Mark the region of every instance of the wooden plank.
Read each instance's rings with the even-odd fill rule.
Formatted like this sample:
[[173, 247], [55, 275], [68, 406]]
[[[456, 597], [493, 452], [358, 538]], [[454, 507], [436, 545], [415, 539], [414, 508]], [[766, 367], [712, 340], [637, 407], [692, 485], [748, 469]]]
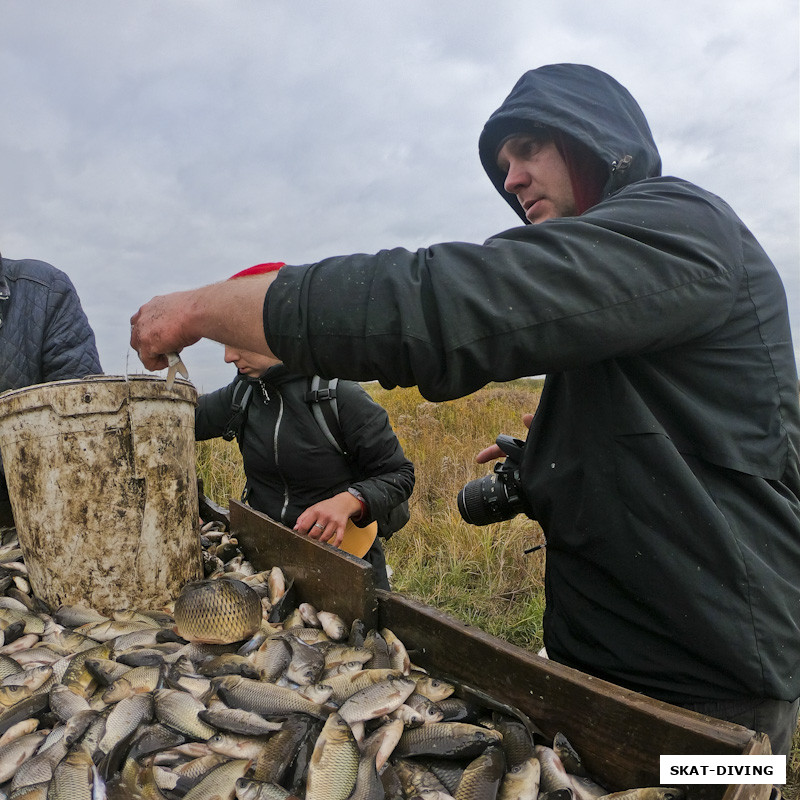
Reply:
[[337, 613], [350, 625], [354, 619], [362, 619], [369, 629], [376, 626], [377, 618], [377, 602], [372, 567], [366, 562], [338, 549], [296, 533], [266, 515], [232, 499], [229, 504], [231, 533], [236, 536], [243, 551], [256, 569], [263, 570], [278, 566], [293, 580], [300, 600], [312, 603], [317, 609]]
[[[612, 791], [659, 784], [660, 754], [693, 754], [716, 755], [769, 752], [768, 745], [746, 728], [717, 720], [663, 703], [540, 657], [458, 621], [440, 611], [396, 594], [378, 590], [380, 626], [389, 628], [405, 643], [413, 662], [438, 675], [472, 686], [526, 713], [548, 738], [561, 730], [583, 758], [589, 772]], [[688, 798], [722, 798], [726, 786], [688, 786]], [[760, 798], [762, 786], [737, 787], [736, 800], [743, 800], [751, 789]]]
[[205, 523], [212, 521], [222, 523], [227, 531], [230, 526], [230, 515], [228, 509], [219, 506], [204, 494], [202, 481], [198, 479], [199, 516], [201, 520]]
[[[727, 786], [722, 800], [768, 800], [772, 793], [772, 784], [755, 785], [739, 784], [732, 784]], [[771, 748], [769, 740], [766, 734], [758, 733], [743, 751], [743, 755], [752, 755], [771, 754]]]
[[[768, 739], [740, 726], [706, 717], [647, 697], [542, 658], [463, 623], [438, 610], [395, 593], [375, 589], [371, 568], [364, 561], [296, 533], [233, 499], [230, 503], [230, 529], [257, 570], [280, 566], [294, 579], [299, 599], [340, 614], [347, 624], [360, 617], [368, 627], [390, 628], [407, 646], [413, 662], [444, 678], [465, 684], [527, 714], [548, 738], [561, 730], [581, 755], [589, 771], [611, 791], [659, 784], [660, 754], [697, 755], [770, 754]], [[687, 800], [768, 800], [772, 788], [768, 785], [687, 785]]]

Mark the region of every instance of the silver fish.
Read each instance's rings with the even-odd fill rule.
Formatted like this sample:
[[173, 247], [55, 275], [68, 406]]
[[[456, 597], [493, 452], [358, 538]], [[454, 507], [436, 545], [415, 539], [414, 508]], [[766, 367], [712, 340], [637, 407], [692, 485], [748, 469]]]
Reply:
[[520, 762], [507, 771], [501, 783], [496, 800], [536, 800], [539, 793], [540, 772], [541, 768], [539, 760], [535, 756], [531, 756], [527, 760]]
[[259, 714], [241, 709], [235, 708], [229, 708], [221, 704], [220, 706], [200, 711], [198, 715], [200, 719], [217, 729], [239, 734], [253, 736], [262, 736], [281, 729], [282, 723], [269, 721]]
[[235, 785], [235, 792], [237, 800], [299, 800], [295, 795], [277, 784], [270, 782], [269, 783], [246, 778], [239, 778]]
[[191, 789], [184, 796], [184, 800], [220, 800], [234, 797], [236, 781], [244, 776], [252, 763], [246, 759], [235, 759], [226, 762], [214, 768]]
[[338, 615], [332, 612], [324, 611], [318, 611], [317, 616], [321, 625], [323, 630], [332, 641], [341, 641], [346, 639], [349, 634], [349, 629]]
[[18, 738], [0, 747], [0, 784], [10, 780], [22, 764], [33, 756], [42, 743], [47, 733], [41, 731], [37, 731]]
[[481, 800], [496, 797], [501, 782], [505, 771], [505, 759], [502, 749], [498, 746], [490, 746], [467, 765], [454, 796], [455, 800]]
[[387, 645], [391, 667], [402, 671], [405, 676], [409, 674], [411, 665], [410, 658], [404, 644], [391, 630], [384, 628], [380, 631]]
[[198, 717], [199, 712], [205, 709], [205, 705], [187, 692], [171, 689], [158, 689], [153, 694], [155, 701], [155, 715], [158, 720], [168, 727], [197, 739], [206, 740], [215, 734], [215, 730]]
[[501, 742], [502, 736], [498, 732], [479, 726], [466, 723], [454, 723], [440, 722], [425, 724], [419, 727], [405, 730], [395, 750], [398, 755], [407, 756], [429, 755], [450, 758], [459, 758], [476, 757], [491, 744]]
[[373, 684], [360, 690], [348, 698], [339, 709], [339, 713], [344, 720], [350, 724], [377, 718], [390, 713], [401, 706], [416, 687], [416, 682], [404, 676], [391, 676], [387, 680]]
[[273, 605], [281, 599], [286, 591], [286, 582], [284, 574], [280, 568], [276, 566], [270, 571], [268, 579], [269, 593], [269, 600]]
[[0, 747], [9, 743], [20, 737], [31, 733], [36, 730], [39, 724], [39, 720], [33, 717], [23, 720], [9, 727], [0, 737]]
[[327, 712], [323, 706], [309, 701], [293, 690], [265, 682], [234, 676], [226, 676], [212, 681], [221, 699], [230, 706], [260, 713], [267, 716], [274, 715], [278, 716], [296, 712], [304, 713], [320, 718], [327, 718]]
[[99, 743], [98, 752], [104, 756], [110, 753], [112, 749], [125, 739], [133, 734], [140, 724], [151, 721], [154, 710], [154, 700], [150, 693], [136, 694], [124, 698], [116, 703], [106, 719], [105, 732]]
[[370, 685], [384, 681], [392, 677], [403, 677], [400, 671], [388, 669], [366, 669], [357, 672], [339, 675], [326, 679], [325, 685], [332, 687], [331, 702], [341, 704], [358, 691]]
[[92, 800], [93, 777], [94, 773], [92, 759], [86, 751], [80, 749], [69, 752], [58, 764], [54, 769], [47, 796], [48, 800]]
[[605, 800], [683, 800], [686, 794], [683, 789], [675, 787], [641, 787], [612, 793], [604, 795]]
[[306, 800], [347, 800], [355, 787], [360, 757], [359, 750], [349, 725], [335, 711], [328, 718], [318, 738], [309, 764], [307, 777]]
[[285, 671], [286, 678], [300, 685], [309, 685], [316, 682], [324, 668], [324, 656], [319, 650], [307, 644], [296, 637], [291, 635], [286, 638], [292, 652], [290, 662]]

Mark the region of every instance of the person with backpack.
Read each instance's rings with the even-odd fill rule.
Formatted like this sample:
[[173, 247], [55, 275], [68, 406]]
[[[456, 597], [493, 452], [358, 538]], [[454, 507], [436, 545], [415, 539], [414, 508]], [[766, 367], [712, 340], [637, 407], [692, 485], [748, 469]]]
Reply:
[[390, 590], [384, 552], [379, 538], [388, 538], [408, 521], [408, 501], [415, 483], [413, 463], [406, 458], [385, 411], [358, 383], [347, 381], [323, 381], [294, 373], [273, 358], [226, 346], [224, 361], [235, 364], [239, 373], [229, 385], [199, 397], [196, 412], [195, 439], [236, 438], [242, 455], [247, 484], [241, 500], [289, 528], [361, 557], [373, 566], [376, 587]]

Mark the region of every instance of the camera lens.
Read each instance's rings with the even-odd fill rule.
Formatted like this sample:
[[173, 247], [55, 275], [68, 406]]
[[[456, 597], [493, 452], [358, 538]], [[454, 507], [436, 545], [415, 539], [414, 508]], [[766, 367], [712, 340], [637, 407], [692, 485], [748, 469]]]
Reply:
[[517, 509], [511, 508], [505, 485], [498, 480], [497, 474], [492, 474], [481, 478], [473, 480], [465, 484], [459, 493], [457, 499], [458, 509], [463, 519], [470, 524], [477, 525], [484, 525], [509, 519], [519, 513]]
[[495, 442], [508, 457], [504, 462], [496, 463], [493, 474], [467, 482], [458, 494], [457, 503], [460, 514], [465, 521], [474, 525], [484, 525], [510, 519], [518, 514], [527, 512], [520, 476], [520, 464], [524, 450], [525, 443], [502, 433]]

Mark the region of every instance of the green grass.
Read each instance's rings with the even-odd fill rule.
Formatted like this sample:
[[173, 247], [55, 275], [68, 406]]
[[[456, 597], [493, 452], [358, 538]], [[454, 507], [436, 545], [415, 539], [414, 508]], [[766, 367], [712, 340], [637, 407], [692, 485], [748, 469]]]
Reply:
[[[385, 390], [373, 383], [365, 387], [387, 411], [405, 452], [415, 465], [416, 485], [410, 503], [411, 517], [407, 526], [386, 543], [387, 561], [393, 571], [393, 589], [450, 613], [454, 617], [533, 652], [542, 647], [543, 579], [544, 556], [541, 550], [525, 556], [524, 550], [544, 540], [539, 526], [523, 516], [481, 528], [464, 524], [456, 508], [457, 493], [467, 481], [488, 474], [492, 466], [475, 464], [475, 455], [503, 432], [524, 439], [523, 413], [535, 411], [541, 391], [541, 381], [522, 380], [504, 384], [493, 384], [466, 398], [437, 404], [425, 401], [415, 389]], [[214, 440], [198, 444], [198, 475], [203, 478], [206, 494], [221, 505], [227, 505], [228, 497], [239, 497], [245, 481], [236, 444]], [[796, 736], [787, 767], [787, 782], [783, 794], [790, 800], [800, 800], [800, 736]]]

